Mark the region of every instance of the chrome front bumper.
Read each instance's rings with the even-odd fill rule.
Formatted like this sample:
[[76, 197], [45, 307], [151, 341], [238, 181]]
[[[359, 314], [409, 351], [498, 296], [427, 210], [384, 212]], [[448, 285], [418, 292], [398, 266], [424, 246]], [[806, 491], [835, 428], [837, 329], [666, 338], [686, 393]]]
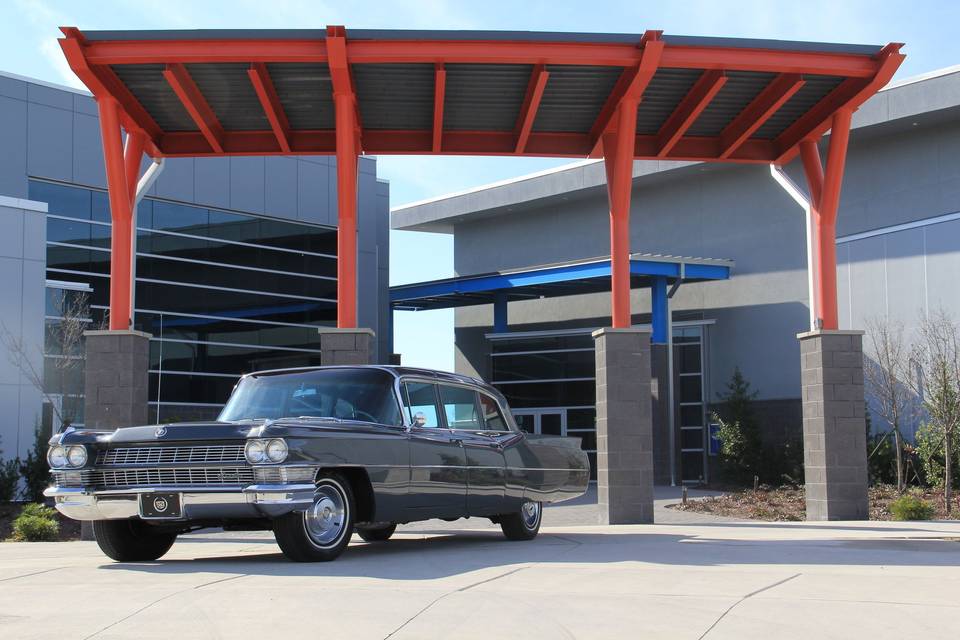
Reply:
[[219, 519], [274, 518], [293, 511], [304, 509], [313, 502], [315, 486], [311, 484], [270, 484], [212, 490], [206, 487], [160, 486], [145, 488], [113, 490], [93, 490], [77, 488], [50, 487], [44, 491], [44, 495], [54, 499], [56, 509], [69, 518], [86, 521], [130, 518], [140, 516], [139, 495], [143, 493], [176, 493], [181, 495], [183, 516], [178, 521]]

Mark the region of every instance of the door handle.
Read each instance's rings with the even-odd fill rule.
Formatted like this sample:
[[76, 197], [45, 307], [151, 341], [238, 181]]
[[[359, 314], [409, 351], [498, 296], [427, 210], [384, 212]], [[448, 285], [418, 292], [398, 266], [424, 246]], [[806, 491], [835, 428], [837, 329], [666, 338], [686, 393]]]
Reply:
[[460, 438], [452, 438], [451, 441], [452, 443], [457, 444], [461, 446], [463, 446], [463, 440]]

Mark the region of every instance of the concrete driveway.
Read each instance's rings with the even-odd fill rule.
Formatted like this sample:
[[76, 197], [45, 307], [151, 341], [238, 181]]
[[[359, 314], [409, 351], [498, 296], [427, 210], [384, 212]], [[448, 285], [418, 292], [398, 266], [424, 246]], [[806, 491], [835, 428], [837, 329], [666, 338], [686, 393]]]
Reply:
[[404, 528], [388, 543], [364, 544], [358, 538], [336, 563], [296, 564], [285, 561], [268, 533], [198, 534], [183, 536], [161, 562], [136, 564], [112, 564], [89, 542], [0, 544], [0, 637], [7, 638], [420, 638], [769, 638], [956, 638], [960, 619], [960, 523], [803, 523], [773, 524], [722, 522], [611, 527], [550, 525], [548, 513], [542, 535], [533, 542], [506, 542], [492, 525], [470, 527], [430, 523]]

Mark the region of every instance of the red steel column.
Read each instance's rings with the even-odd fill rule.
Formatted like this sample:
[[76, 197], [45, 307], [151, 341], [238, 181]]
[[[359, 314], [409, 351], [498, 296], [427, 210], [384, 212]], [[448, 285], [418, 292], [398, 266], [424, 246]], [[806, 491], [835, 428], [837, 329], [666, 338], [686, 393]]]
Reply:
[[821, 309], [824, 329], [834, 330], [838, 328], [836, 241], [836, 222], [846, 158], [852, 114], [852, 110], [842, 109], [834, 113], [821, 198], [818, 254], [820, 259], [820, 285], [823, 302]]
[[800, 153], [808, 185], [810, 208], [810, 263], [808, 267], [812, 274], [814, 300], [809, 301], [815, 312], [814, 321], [822, 327], [823, 293], [822, 283], [820, 277], [821, 265], [819, 245], [820, 239], [820, 204], [823, 185], [823, 169], [818, 146], [816, 140], [803, 140], [800, 144]]
[[131, 249], [132, 245], [131, 200], [129, 186], [127, 182], [119, 116], [119, 105], [113, 97], [102, 97], [97, 100], [112, 221], [111, 236], [110, 303], [109, 326], [111, 330], [124, 330], [130, 328], [132, 272]]
[[847, 151], [852, 114], [852, 110], [844, 108], [833, 114], [826, 168], [822, 168], [819, 153], [814, 140], [803, 141], [800, 146], [801, 155], [810, 191], [814, 232], [815, 263], [813, 267], [821, 329], [838, 330], [836, 239], [836, 222]]
[[619, 106], [616, 132], [604, 136], [603, 146], [610, 210], [611, 290], [612, 327], [617, 328], [627, 328], [631, 327], [630, 282], [630, 208], [632, 184], [632, 170], [634, 155], [638, 97], [626, 96]]
[[357, 328], [357, 239], [356, 235], [357, 221], [357, 173], [358, 151], [356, 112], [352, 94], [335, 94], [337, 182], [338, 222], [338, 280], [337, 284], [338, 298], [337, 324], [338, 328]]

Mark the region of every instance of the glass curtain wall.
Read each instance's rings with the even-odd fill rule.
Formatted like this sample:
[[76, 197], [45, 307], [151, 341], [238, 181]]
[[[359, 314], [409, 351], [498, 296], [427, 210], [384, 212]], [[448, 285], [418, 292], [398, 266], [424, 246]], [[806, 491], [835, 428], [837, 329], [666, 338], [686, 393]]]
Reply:
[[[134, 326], [151, 334], [150, 397], [152, 417], [161, 422], [215, 417], [240, 375], [253, 370], [320, 364], [316, 327], [336, 325], [336, 229], [146, 197], [138, 206]], [[35, 180], [30, 182], [30, 199], [47, 203], [47, 279], [83, 283], [90, 287], [91, 324], [103, 325], [109, 302], [110, 214], [106, 191]]]

